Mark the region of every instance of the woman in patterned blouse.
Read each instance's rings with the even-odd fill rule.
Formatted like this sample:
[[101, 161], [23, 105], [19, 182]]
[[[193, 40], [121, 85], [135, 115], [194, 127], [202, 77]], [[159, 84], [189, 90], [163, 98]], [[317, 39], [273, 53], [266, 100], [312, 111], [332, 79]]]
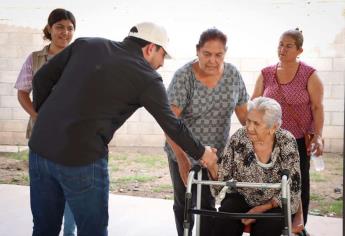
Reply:
[[[282, 170], [286, 169], [289, 170], [291, 181], [291, 210], [292, 214], [296, 213], [299, 205], [301, 184], [298, 149], [296, 141], [292, 134], [286, 130], [280, 129], [282, 113], [280, 105], [274, 99], [263, 97], [258, 97], [248, 103], [248, 114], [246, 127], [241, 128], [232, 136], [227, 145], [216, 166], [208, 166], [211, 177], [216, 180], [225, 181], [232, 179], [242, 182], [263, 183], [276, 183], [281, 182], [281, 178]], [[219, 210], [224, 212], [249, 213], [258, 213], [262, 212], [273, 213], [281, 211], [281, 193], [280, 189], [238, 188], [238, 192], [227, 193], [221, 203]], [[249, 219], [235, 220], [224, 218], [217, 218], [215, 225], [215, 235], [242, 235], [243, 231], [245, 225], [252, 223], [251, 236], [265, 236], [263, 235], [277, 236], [281, 235], [283, 227], [283, 223], [282, 219]], [[221, 189], [212, 185], [211, 189], [214, 195], [218, 195]]]

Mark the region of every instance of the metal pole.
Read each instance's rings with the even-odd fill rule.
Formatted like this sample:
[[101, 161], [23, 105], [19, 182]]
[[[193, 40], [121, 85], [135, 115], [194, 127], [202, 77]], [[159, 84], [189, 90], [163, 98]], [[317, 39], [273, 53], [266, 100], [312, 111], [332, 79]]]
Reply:
[[191, 191], [194, 177], [194, 171], [190, 171], [188, 177], [186, 190], [185, 199], [184, 219], [183, 228], [184, 226], [184, 236], [189, 236], [191, 216], [191, 213], [189, 212], [190, 208], [192, 205], [192, 195]]
[[[202, 184], [197, 184], [197, 196], [196, 209], [200, 210], [201, 208], [202, 189]], [[195, 217], [196, 229], [196, 236], [199, 236], [200, 234], [200, 216], [198, 213]], [[202, 181], [202, 169], [200, 169], [198, 173], [198, 178], [197, 176], [198, 181]]]

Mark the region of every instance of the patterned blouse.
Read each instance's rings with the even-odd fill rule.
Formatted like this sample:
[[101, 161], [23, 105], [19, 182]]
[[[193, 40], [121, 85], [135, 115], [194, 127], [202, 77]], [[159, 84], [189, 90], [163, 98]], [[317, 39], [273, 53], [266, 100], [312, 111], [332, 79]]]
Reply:
[[[290, 132], [282, 129], [278, 129], [275, 134], [275, 145], [272, 153], [270, 162], [265, 164], [258, 161], [256, 157], [252, 143], [249, 139], [245, 128], [239, 128], [230, 139], [223, 153], [220, 157], [218, 161], [219, 168], [218, 173], [218, 181], [225, 181], [233, 179], [239, 182], [266, 183], [280, 183], [282, 170], [289, 169], [291, 181], [290, 187], [291, 205], [291, 214], [296, 213], [299, 205], [301, 185], [300, 169], [299, 164], [299, 155], [296, 140]], [[238, 192], [243, 195], [247, 203], [252, 207], [264, 204], [273, 198], [277, 200], [279, 206], [281, 207], [281, 189], [239, 188], [238, 188]], [[218, 195], [222, 187], [218, 186], [212, 186], [211, 189], [214, 196]]]
[[[263, 96], [273, 98], [281, 105], [282, 111], [282, 128], [291, 132], [296, 139], [304, 137], [304, 132], [313, 132], [313, 127], [314, 127], [309, 94], [307, 87], [308, 81], [310, 77], [315, 71], [315, 69], [300, 61], [298, 69], [294, 78], [292, 81], [286, 84], [281, 84], [284, 98], [283, 98], [278, 86], [276, 76], [276, 72], [277, 64], [264, 68], [261, 72], [264, 78], [264, 89]], [[297, 124], [295, 119], [298, 119], [299, 124]], [[286, 103], [290, 104], [290, 109]], [[290, 111], [292, 107], [293, 111]], [[294, 112], [294, 114], [290, 113]]]
[[[222, 76], [216, 87], [212, 88], [207, 87], [197, 80], [193, 71], [193, 65], [196, 61], [190, 61], [175, 73], [167, 91], [170, 103], [182, 109], [181, 118], [186, 125], [191, 131], [204, 145], [208, 145], [216, 148], [220, 154], [223, 150], [228, 139], [231, 122], [231, 117], [235, 108], [245, 104], [249, 98], [244, 82], [240, 73], [234, 65], [224, 62], [224, 71]], [[169, 158], [175, 160], [175, 156], [170, 146], [166, 144], [165, 149]], [[189, 158], [193, 162], [194, 158]]]

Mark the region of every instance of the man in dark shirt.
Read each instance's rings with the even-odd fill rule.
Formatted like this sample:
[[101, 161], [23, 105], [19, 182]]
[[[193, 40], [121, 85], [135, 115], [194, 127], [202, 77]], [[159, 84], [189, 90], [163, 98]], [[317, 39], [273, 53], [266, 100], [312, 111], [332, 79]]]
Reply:
[[202, 160], [205, 165], [213, 163], [218, 159], [210, 147], [205, 147], [196, 139], [181, 121], [174, 116], [170, 109], [165, 89], [161, 77], [155, 70], [164, 64], [164, 57], [169, 57], [168, 38], [165, 29], [152, 23], [146, 22], [133, 26], [127, 37], [121, 43], [101, 38], [80, 38], [52, 59], [36, 73], [33, 82], [33, 94], [34, 106], [39, 114], [29, 144], [30, 149], [29, 162], [31, 208], [34, 220], [33, 235], [58, 235], [61, 225], [65, 200], [67, 200], [75, 218], [79, 235], [107, 235], [109, 179], [107, 166], [108, 154], [108, 144], [116, 131], [139, 107], [144, 107], [152, 114], [166, 134], [196, 160]]

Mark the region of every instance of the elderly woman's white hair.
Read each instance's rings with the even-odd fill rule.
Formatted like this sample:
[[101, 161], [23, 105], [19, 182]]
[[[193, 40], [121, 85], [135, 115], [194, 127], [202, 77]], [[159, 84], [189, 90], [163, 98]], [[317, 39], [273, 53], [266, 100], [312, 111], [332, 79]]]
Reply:
[[271, 98], [265, 97], [258, 97], [248, 102], [248, 112], [253, 111], [251, 110], [255, 109], [263, 113], [263, 119], [267, 126], [267, 127], [271, 128], [272, 126], [276, 124], [278, 129], [281, 126], [282, 122], [282, 112], [280, 104], [275, 100]]

